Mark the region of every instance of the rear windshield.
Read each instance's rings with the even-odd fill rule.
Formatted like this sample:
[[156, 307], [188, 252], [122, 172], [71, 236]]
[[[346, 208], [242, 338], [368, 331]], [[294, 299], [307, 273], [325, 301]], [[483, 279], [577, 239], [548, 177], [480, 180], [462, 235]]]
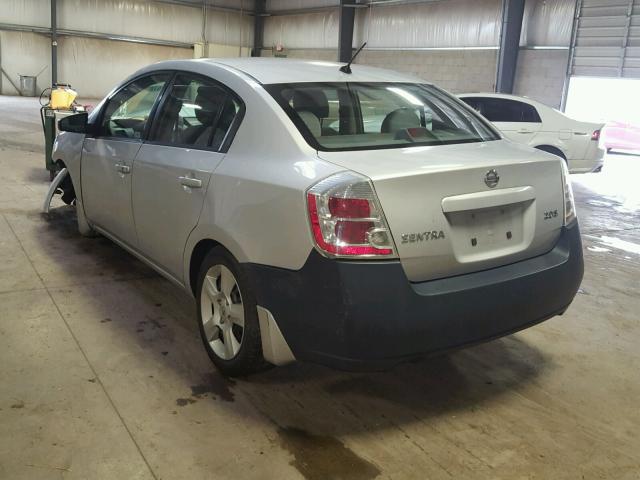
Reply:
[[383, 148], [398, 148], [410, 146], [479, 142], [500, 139], [499, 135], [471, 109], [455, 98], [434, 86], [408, 83], [298, 83], [294, 84], [272, 84], [265, 87], [287, 113], [310, 145], [318, 150], [329, 151], [361, 150]]

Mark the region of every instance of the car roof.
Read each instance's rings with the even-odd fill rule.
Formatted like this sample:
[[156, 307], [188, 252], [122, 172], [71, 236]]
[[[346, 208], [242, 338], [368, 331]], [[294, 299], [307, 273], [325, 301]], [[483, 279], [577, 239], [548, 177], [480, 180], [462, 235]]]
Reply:
[[261, 58], [211, 58], [173, 61], [156, 63], [154, 67], [159, 68], [165, 67], [174, 68], [181, 64], [197, 62], [201, 64], [210, 64], [213, 68], [223, 66], [229, 67], [245, 74], [263, 84], [315, 82], [395, 82], [428, 83], [418, 77], [385, 69], [354, 64], [351, 66], [352, 74], [344, 73], [338, 70], [344, 64], [326, 61], [260, 57]]

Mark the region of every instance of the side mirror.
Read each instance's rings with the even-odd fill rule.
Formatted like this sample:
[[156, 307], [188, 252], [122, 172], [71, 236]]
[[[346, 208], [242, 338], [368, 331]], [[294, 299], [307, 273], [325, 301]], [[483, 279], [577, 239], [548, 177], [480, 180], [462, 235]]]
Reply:
[[88, 124], [88, 113], [84, 112], [75, 114], [65, 117], [58, 121], [58, 128], [60, 131], [78, 133], [82, 133], [86, 134], [89, 133], [90, 128]]

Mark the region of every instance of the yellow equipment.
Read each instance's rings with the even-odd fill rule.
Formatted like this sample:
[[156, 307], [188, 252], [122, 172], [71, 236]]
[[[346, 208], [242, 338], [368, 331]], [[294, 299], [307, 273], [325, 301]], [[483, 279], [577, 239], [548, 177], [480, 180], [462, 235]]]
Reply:
[[77, 96], [77, 92], [72, 89], [69, 85], [58, 84], [51, 90], [49, 108], [56, 110], [68, 110], [72, 109], [73, 102]]
[[[61, 118], [85, 110], [82, 106], [75, 104], [75, 100], [77, 96], [77, 92], [72, 89], [70, 85], [66, 84], [54, 84], [51, 89], [47, 88], [40, 94], [40, 101], [41, 107], [40, 111], [45, 140], [45, 167], [49, 171], [51, 181], [61, 167], [53, 161], [52, 155], [53, 146], [57, 133], [57, 121]], [[47, 91], [49, 94], [48, 102], [45, 103]]]

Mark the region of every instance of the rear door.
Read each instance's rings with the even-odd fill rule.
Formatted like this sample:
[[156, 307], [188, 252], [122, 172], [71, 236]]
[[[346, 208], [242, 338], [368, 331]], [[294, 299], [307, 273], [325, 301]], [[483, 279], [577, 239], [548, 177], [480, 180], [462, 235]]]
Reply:
[[519, 143], [530, 144], [532, 143], [537, 133], [541, 131], [542, 127], [542, 121], [535, 107], [530, 104], [510, 99], [497, 98], [491, 97], [466, 97], [461, 99], [472, 106], [504, 133], [506, 137]]
[[135, 80], [116, 92], [108, 99], [101, 115], [97, 134], [84, 140], [82, 155], [81, 179], [84, 209], [91, 222], [109, 233], [121, 241], [135, 248], [137, 243], [131, 203], [131, 173], [134, 159], [141, 146], [151, 113], [166, 83], [171, 76], [167, 73], [156, 73]]
[[183, 253], [188, 235], [197, 224], [212, 172], [223, 159], [240, 116], [241, 104], [238, 98], [223, 86], [209, 78], [187, 73], [178, 73], [164, 95], [152, 125], [148, 140], [141, 147], [134, 164], [132, 198], [134, 215], [140, 250], [168, 273], [181, 281], [183, 276]]

